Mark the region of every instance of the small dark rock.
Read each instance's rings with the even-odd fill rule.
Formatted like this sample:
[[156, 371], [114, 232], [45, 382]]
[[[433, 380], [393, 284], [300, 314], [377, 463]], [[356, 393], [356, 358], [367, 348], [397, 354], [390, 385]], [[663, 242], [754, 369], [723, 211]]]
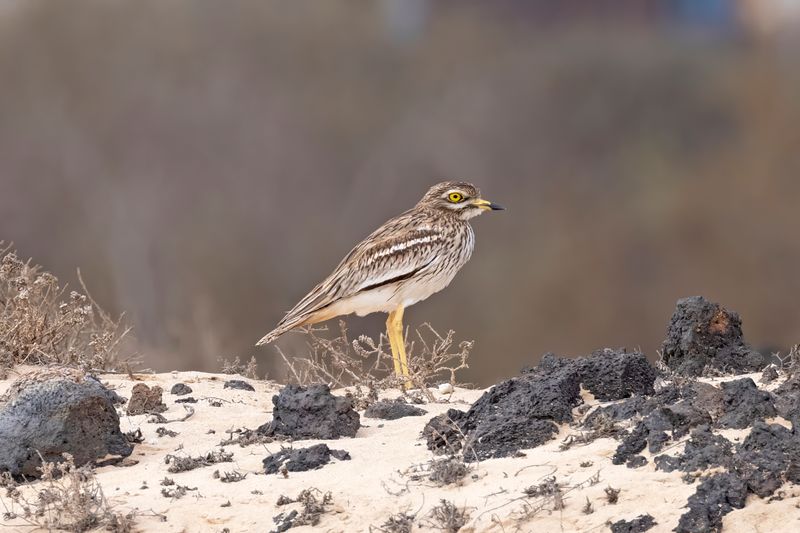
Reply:
[[437, 453], [445, 453], [454, 454], [462, 449], [463, 441], [463, 434], [461, 428], [461, 424], [466, 421], [466, 413], [455, 409], [450, 409], [445, 413], [434, 417], [430, 419], [423, 429], [422, 435], [426, 440], [428, 449]]
[[180, 398], [175, 400], [175, 403], [197, 403], [198, 400], [193, 397], [189, 396], [190, 397]]
[[692, 406], [701, 411], [706, 413], [715, 419], [722, 415], [725, 408], [723, 390], [710, 384], [697, 381], [693, 381], [682, 389], [682, 396], [689, 399]]
[[177, 383], [172, 386], [170, 393], [173, 395], [181, 396], [184, 395], [190, 394], [194, 391], [189, 386], [183, 383]]
[[727, 467], [731, 461], [733, 446], [731, 442], [722, 436], [713, 434], [708, 426], [701, 426], [693, 431], [689, 440], [686, 444], [682, 453], [674, 457], [666, 455], [655, 456], [654, 460], [657, 469], [667, 472], [678, 470], [686, 472], [702, 471], [714, 467]]
[[627, 460], [626, 465], [629, 468], [639, 468], [646, 465], [648, 462], [644, 456], [640, 455], [636, 455], [631, 457]]
[[639, 422], [627, 436], [623, 440], [618, 447], [612, 459], [612, 463], [616, 465], [625, 464], [629, 458], [642, 452], [647, 445], [647, 438], [650, 432], [644, 422]]
[[604, 406], [598, 408], [591, 412], [584, 420], [583, 427], [590, 428], [596, 427], [598, 419], [606, 419], [618, 422], [631, 419], [642, 412], [646, 398], [642, 396], [635, 396], [630, 398]]
[[776, 409], [781, 416], [786, 419], [792, 421], [795, 426], [800, 425], [800, 372], [797, 372], [774, 390], [775, 402]]
[[64, 452], [72, 455], [76, 465], [80, 466], [110, 455], [125, 457], [131, 454], [133, 448], [120, 430], [119, 419], [107, 390], [99, 381], [76, 370], [60, 369], [48, 370], [15, 381], [0, 399], [0, 472], [8, 472], [14, 476], [38, 477], [40, 473], [37, 469], [41, 464], [40, 453], [45, 461], [60, 462]]
[[760, 382], [764, 384], [768, 384], [776, 380], [779, 376], [777, 368], [773, 363], [764, 369], [760, 378]]
[[596, 409], [585, 418], [584, 426], [592, 426], [596, 417], [606, 417], [618, 422], [630, 419], [637, 415], [645, 416], [651, 414], [655, 409], [672, 404], [682, 399], [682, 390], [674, 385], [670, 385], [661, 389], [651, 396], [646, 396], [638, 394], [620, 401]]
[[334, 449], [330, 449], [330, 455], [336, 459], [342, 461], [351, 459], [350, 453], [344, 450]]
[[254, 392], [255, 390], [253, 386], [247, 382], [242, 380], [229, 380], [224, 383], [223, 388], [226, 389], [233, 389], [249, 391]]
[[750, 426], [754, 421], [776, 416], [777, 411], [773, 402], [772, 396], [769, 392], [759, 390], [751, 378], [745, 378], [738, 380], [720, 383], [723, 393], [723, 414], [717, 421], [718, 427], [742, 429]]
[[160, 413], [167, 410], [167, 406], [163, 403], [162, 398], [163, 390], [158, 386], [149, 387], [143, 383], [138, 383], [133, 387], [127, 410], [127, 415], [136, 415], [156, 413]]
[[408, 404], [403, 401], [395, 401], [381, 400], [370, 405], [365, 411], [364, 416], [370, 418], [389, 420], [393, 420], [410, 416], [421, 416], [427, 414], [427, 411], [415, 406]]
[[680, 517], [679, 526], [674, 530], [678, 533], [704, 533], [721, 531], [723, 516], [735, 509], [740, 509], [744, 507], [747, 493], [747, 488], [744, 482], [731, 473], [714, 474], [700, 483], [695, 493], [688, 500], [689, 510]]
[[659, 431], [650, 431], [647, 437], [647, 442], [648, 446], [647, 448], [650, 453], [657, 453], [661, 451], [666, 443], [670, 441], [670, 437], [667, 433]]
[[274, 405], [272, 421], [257, 428], [259, 433], [269, 436], [281, 435], [299, 439], [337, 439], [341, 437], [354, 437], [360, 426], [360, 416], [353, 408], [352, 398], [332, 396], [328, 385], [313, 385], [306, 387], [294, 385], [286, 385], [272, 400]]
[[687, 434], [691, 428], [704, 424], [710, 424], [712, 420], [708, 413], [694, 408], [688, 401], [682, 401], [673, 405], [662, 407], [651, 412], [643, 421], [649, 432], [647, 438], [649, 449], [653, 454], [659, 452], [670, 439], [677, 439]]
[[283, 466], [289, 471], [294, 472], [306, 471], [320, 468], [329, 462], [331, 456], [339, 460], [350, 460], [350, 454], [343, 450], [331, 450], [326, 444], [322, 443], [307, 448], [297, 449], [283, 449], [279, 452], [266, 457], [263, 461], [264, 468], [266, 474], [274, 474], [279, 472]]
[[660, 455], [653, 458], [657, 470], [661, 470], [665, 472], [672, 472], [681, 468], [681, 461], [679, 457], [677, 457], [666, 455]]
[[710, 302], [699, 295], [679, 300], [670, 321], [666, 338], [663, 344], [663, 362], [672, 370], [681, 375], [690, 376], [701, 376], [708, 366], [724, 373], [739, 374], [759, 371], [763, 369], [767, 362], [764, 356], [751, 348], [744, 341], [741, 326], [741, 320], [737, 313], [728, 310], [716, 303]]
[[620, 520], [610, 525], [611, 533], [643, 533], [649, 530], [657, 524], [652, 516], [648, 514], [641, 515], [630, 521]]

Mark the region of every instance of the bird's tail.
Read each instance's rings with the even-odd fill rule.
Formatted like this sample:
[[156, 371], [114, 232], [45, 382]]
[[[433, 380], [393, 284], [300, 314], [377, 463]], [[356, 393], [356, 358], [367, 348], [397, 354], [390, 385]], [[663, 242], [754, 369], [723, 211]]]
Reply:
[[284, 319], [275, 329], [268, 333], [257, 342], [255, 346], [260, 346], [268, 344], [272, 342], [285, 333], [293, 329], [307, 324], [311, 322], [311, 317], [308, 315], [300, 315], [302, 316], [294, 317], [289, 320]]

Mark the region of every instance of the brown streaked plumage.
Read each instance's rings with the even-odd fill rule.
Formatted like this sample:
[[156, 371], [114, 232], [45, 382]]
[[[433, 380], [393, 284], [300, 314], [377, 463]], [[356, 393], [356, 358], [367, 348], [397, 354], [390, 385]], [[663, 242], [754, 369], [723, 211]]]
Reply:
[[360, 316], [379, 311], [389, 313], [387, 327], [397, 374], [408, 375], [403, 333], [402, 318], [404, 308], [424, 299], [446, 287], [471, 256], [474, 245], [474, 233], [468, 220], [487, 210], [498, 210], [502, 207], [481, 199], [479, 190], [473, 185], [463, 182], [444, 182], [433, 186], [413, 208], [386, 222], [350, 251], [329, 276], [304, 297], [280, 322], [275, 329], [263, 337], [256, 345], [268, 344], [290, 329], [324, 321], [334, 317], [354, 313]]

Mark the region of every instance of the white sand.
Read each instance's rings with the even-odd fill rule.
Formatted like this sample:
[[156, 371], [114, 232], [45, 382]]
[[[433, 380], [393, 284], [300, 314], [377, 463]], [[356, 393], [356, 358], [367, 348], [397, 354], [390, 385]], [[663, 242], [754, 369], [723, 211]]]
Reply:
[[[248, 380], [257, 392], [223, 389], [224, 381], [234, 376], [185, 372], [138, 376], [148, 385], [160, 385], [165, 391], [166, 419], [178, 419], [186, 412], [169, 392], [174, 383], [183, 382], [193, 388], [195, 414], [189, 420], [164, 425], [181, 434], [176, 437], [158, 437], [155, 430], [163, 424], [146, 423], [147, 416], [121, 416], [122, 431], [141, 429], [146, 441], [136, 446], [130, 458], [138, 463], [132, 466], [107, 466], [96, 469], [105, 494], [121, 510], [137, 509], [143, 513], [136, 521], [141, 531], [198, 532], [202, 531], [265, 532], [275, 528], [272, 517], [300, 506], [276, 507], [279, 495], [295, 497], [304, 489], [313, 488], [332, 493], [334, 503], [316, 527], [297, 527], [290, 531], [358, 532], [380, 527], [390, 515], [400, 512], [416, 514], [415, 530], [433, 530], [427, 515], [442, 498], [469, 509], [471, 519], [461, 531], [503, 531], [548, 532], [609, 531], [606, 523], [650, 513], [658, 523], [653, 532], [668, 532], [676, 526], [688, 498], [697, 487], [681, 482], [681, 473], [656, 472], [652, 462], [636, 470], [610, 464], [617, 441], [602, 438], [590, 444], [559, 452], [559, 442], [574, 430], [562, 425], [560, 436], [548, 444], [525, 452], [526, 457], [488, 460], [477, 465], [459, 486], [438, 487], [428, 481], [412, 481], [410, 471], [434, 458], [419, 435], [428, 419], [453, 407], [464, 410], [484, 392], [457, 388], [448, 402], [422, 406], [430, 414], [390, 421], [361, 418], [362, 426], [355, 438], [330, 441], [300, 441], [293, 446], [304, 447], [321, 442], [350, 453], [352, 461], [333, 461], [319, 470], [282, 475], [263, 475], [262, 458], [281, 449], [281, 443], [226, 448], [234, 454], [234, 463], [225, 463], [170, 475], [163, 458], [181, 447], [184, 454], [199, 455], [216, 449], [228, 430], [246, 427], [253, 429], [271, 419], [272, 397], [280, 387], [274, 383]], [[800, 531], [800, 489], [787, 484], [785, 500], [768, 503], [751, 495], [747, 508], [733, 512], [724, 519], [725, 531], [744, 532]], [[551, 501], [545, 508], [524, 519], [525, 510], [540, 500], [524, 497], [523, 490], [551, 475], [565, 485], [564, 509], [554, 511]], [[162, 497], [160, 481], [168, 476], [177, 484], [198, 488], [178, 500]], [[127, 376], [107, 375], [101, 379], [127, 398], [134, 383]], [[211, 476], [215, 470], [248, 473], [243, 481], [225, 484]], [[617, 505], [608, 504], [603, 490], [609, 486], [622, 490]], [[7, 531], [31, 531], [19, 521], [4, 522]], [[595, 512], [588, 514], [581, 512], [588, 498]], [[222, 399], [222, 407], [211, 407], [207, 398]], [[591, 486], [590, 479], [599, 473], [599, 482]], [[0, 393], [8, 387], [9, 380], [0, 383]], [[167, 516], [164, 523], [149, 512]], [[679, 444], [668, 451], [675, 454], [682, 448]]]

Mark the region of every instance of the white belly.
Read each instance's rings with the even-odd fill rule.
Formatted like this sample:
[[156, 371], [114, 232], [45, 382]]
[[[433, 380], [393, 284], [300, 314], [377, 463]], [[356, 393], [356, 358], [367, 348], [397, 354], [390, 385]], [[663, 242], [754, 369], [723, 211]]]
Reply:
[[440, 276], [430, 280], [418, 281], [411, 283], [400, 283], [388, 285], [354, 295], [339, 301], [332, 305], [328, 310], [336, 316], [354, 313], [361, 316], [377, 312], [389, 313], [401, 306], [407, 307], [425, 299], [446, 287], [454, 276], [445, 277]]

